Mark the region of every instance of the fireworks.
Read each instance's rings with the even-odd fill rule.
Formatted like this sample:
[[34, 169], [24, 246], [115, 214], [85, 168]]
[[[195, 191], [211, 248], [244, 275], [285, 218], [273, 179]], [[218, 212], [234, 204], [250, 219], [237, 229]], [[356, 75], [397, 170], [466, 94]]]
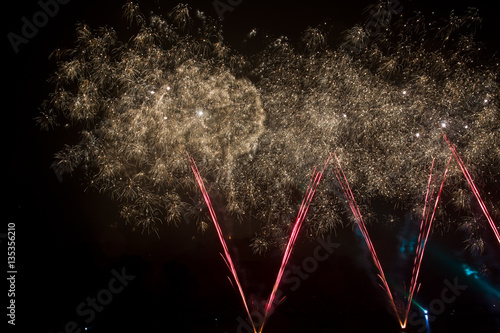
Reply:
[[[319, 183], [330, 160], [330, 156], [326, 161], [322, 171], [316, 173], [316, 169], [314, 170], [311, 181], [308, 187], [304, 198], [301, 205], [290, 236], [276, 280], [266, 305], [264, 317], [259, 333], [262, 332], [265, 322], [273, 309], [276, 293], [281, 282], [283, 274], [292, 252], [295, 243], [306, 215]], [[230, 271], [237, 286], [238, 290], [254, 332], [257, 332], [246, 301], [246, 297], [244, 293], [222, 232], [202, 178], [195, 162], [188, 154], [188, 156], [193, 174], [201, 191], [205, 202], [209, 210], [212, 221], [216, 229], [218, 237], [224, 251], [223, 258]]]
[[[122, 205], [121, 214], [126, 221], [146, 229], [156, 230], [160, 221], [176, 223], [182, 220], [182, 216], [195, 210], [198, 203], [191, 200], [184, 193], [193, 191], [189, 169], [186, 165], [185, 151], [190, 151], [199, 161], [200, 166], [209, 170], [218, 187], [226, 196], [229, 208], [232, 212], [241, 213], [243, 204], [235, 194], [233, 176], [237, 161], [248, 161], [255, 152], [264, 126], [265, 115], [257, 89], [246, 78], [237, 78], [228, 66], [236, 63], [218, 36], [217, 25], [200, 15], [194, 20], [185, 6], [177, 6], [170, 15], [173, 19], [172, 25], [157, 16], [151, 17], [148, 25], [136, 6], [128, 5], [126, 18], [139, 24], [138, 32], [126, 44], [118, 41], [114, 29], [104, 28], [93, 31], [86, 25], [78, 26], [76, 47], [71, 50], [56, 52], [56, 56], [66, 57], [52, 78], [55, 88], [37, 120], [44, 129], [52, 128], [61, 120], [80, 131], [81, 141], [66, 148], [56, 155], [56, 167], [61, 173], [70, 172], [79, 165], [84, 170], [90, 186], [110, 195]], [[196, 37], [182, 32], [197, 24], [203, 28]]]
[[255, 333], [256, 331], [246, 300], [246, 297], [244, 293], [235, 268], [221, 229], [219, 224], [208, 194], [205, 187], [203, 180], [201, 176], [194, 160], [188, 155], [191, 166], [192, 171], [196, 179], [198, 185], [201, 191], [206, 204], [209, 210], [211, 218], [216, 229], [219, 240], [223, 248], [224, 254], [222, 256], [231, 273], [236, 284], [249, 319], [252, 324], [252, 326]]
[[422, 218], [419, 236], [417, 242], [416, 254], [415, 256], [410, 287], [408, 294], [406, 310], [399, 320], [402, 328], [405, 328], [408, 320], [409, 312], [414, 296], [420, 285], [418, 283], [418, 279], [425, 249], [434, 219], [440, 198], [445, 182], [447, 173], [448, 173], [451, 157], [450, 157], [438, 192], [434, 200], [434, 207], [430, 215], [430, 207], [435, 193], [434, 189], [431, 189], [433, 178], [433, 169], [435, 160], [433, 160], [426, 194], [424, 208], [422, 214]]
[[281, 283], [284, 271], [287, 265], [297, 238], [317, 188], [320, 181], [330, 160], [331, 155], [328, 157], [321, 172], [316, 172], [316, 168], [314, 171], [309, 185], [306, 191], [305, 196], [299, 209], [298, 215], [293, 226], [286, 248], [283, 254], [282, 262], [278, 272], [276, 280], [266, 305], [265, 308], [265, 312], [263, 322], [259, 332], [262, 332], [266, 320], [272, 311], [275, 301], [276, 293]]
[[400, 323], [401, 327], [405, 327], [400, 317], [395, 299], [386, 279], [384, 271], [378, 258], [377, 253], [364, 223], [363, 218], [352, 191], [347, 178], [343, 170], [337, 155], [335, 154], [337, 165], [335, 169], [335, 174], [345, 196], [357, 224], [370, 251], [373, 261], [377, 268], [379, 273], [378, 276], [382, 283], [382, 289], [386, 292], [392, 308]]
[[[442, 48], [435, 49], [435, 34], [445, 31], [436, 22], [426, 22], [424, 18], [393, 22], [387, 31], [383, 31], [355, 56], [340, 50], [319, 47], [313, 52], [299, 52], [305, 47], [296, 47], [286, 38], [277, 38], [260, 53], [259, 64], [254, 71], [259, 89], [270, 93], [261, 95], [263, 107], [274, 121], [262, 138], [266, 145], [260, 152], [266, 154], [252, 165], [255, 169], [286, 163], [281, 169], [296, 177], [295, 184], [283, 176], [280, 184], [276, 180], [280, 172], [269, 173], [266, 182], [275, 180], [276, 186], [296, 188], [302, 170], [311, 163], [312, 157], [326, 151], [336, 151], [342, 155], [342, 162], [359, 204], [369, 206], [373, 199], [388, 201], [404, 212], [420, 212], [422, 189], [426, 187], [428, 161], [435, 158], [440, 169], [449, 156], [449, 150], [442, 138], [442, 131], [454, 138], [462, 153], [471, 164], [472, 172], [481, 175], [482, 186], [497, 188], [499, 169], [499, 130], [495, 124], [499, 122], [497, 65], [475, 64], [479, 48], [469, 30], [469, 15], [464, 15], [458, 28], [453, 24], [447, 31], [455, 37], [442, 40]], [[472, 215], [469, 200], [457, 200], [464, 197], [465, 185], [460, 169], [453, 166], [449, 169], [447, 185], [443, 190], [443, 197], [455, 205], [443, 205], [435, 226], [442, 231], [460, 225], [462, 218]], [[341, 223], [337, 217], [345, 211], [336, 198], [318, 192], [318, 199], [328, 208], [325, 212], [314, 206], [311, 210], [312, 228], [327, 230]], [[271, 208], [272, 226], [267, 225], [258, 238], [259, 244], [275, 244], [285, 223], [280, 221], [280, 210], [287, 206], [283, 199], [275, 194], [281, 191], [268, 191], [267, 196], [280, 203]], [[454, 214], [455, 206], [461, 209], [461, 216]], [[425, 22], [425, 31], [416, 29]]]
[[[127, 42], [120, 41], [112, 27], [93, 29], [83, 24], [78, 26], [76, 46], [69, 50], [58, 50], [53, 54], [59, 61], [58, 69], [51, 79], [54, 89], [37, 120], [42, 128], [51, 129], [61, 123], [79, 130], [81, 140], [65, 147], [56, 157], [55, 166], [62, 172], [71, 172], [78, 166], [85, 172], [89, 185], [115, 198], [122, 206], [122, 216], [130, 223], [155, 230], [161, 221], [178, 223], [183, 215], [197, 215], [200, 202], [185, 195], [194, 191], [184, 153], [189, 151], [203, 169], [213, 187], [225, 201], [229, 213], [246, 222], [261, 221], [263, 230], [254, 238], [252, 246], [257, 253], [272, 247], [286, 247], [288, 223], [295, 212], [294, 206], [307, 181], [304, 177], [314, 164], [315, 158], [328, 151], [341, 152], [344, 166], [360, 204], [368, 205], [372, 199], [382, 199], [408, 211], [416, 211], [420, 203], [415, 201], [426, 184], [425, 162], [432, 158], [445, 161], [448, 150], [441, 137], [442, 129], [456, 143], [472, 174], [481, 173], [481, 186], [498, 183], [500, 148], [497, 65], [483, 56], [473, 34], [477, 30], [478, 14], [472, 10], [461, 16], [453, 14], [446, 23], [427, 22], [421, 14], [401, 22], [396, 17], [385, 23], [388, 27], [371, 40], [364, 41], [355, 57], [344, 49], [330, 46], [321, 26], [307, 29], [296, 45], [284, 36], [267, 40], [261, 51], [248, 60], [224, 43], [221, 28], [215, 21], [185, 5], [176, 6], [165, 19], [156, 15], [144, 16], [136, 4], [128, 3], [125, 15], [134, 32]], [[343, 205], [327, 186], [316, 194], [319, 203], [311, 207], [309, 233], [323, 235], [342, 223]], [[442, 191], [469, 217], [471, 211], [460, 169], [450, 168], [449, 185]], [[436, 222], [442, 227], [461, 224], [456, 220], [443, 218]], [[358, 34], [347, 33], [343, 45], [355, 43]], [[259, 39], [256, 30], [248, 38]], [[436, 37], [443, 45], [435, 49]]]
[[491, 228], [497, 240], [500, 245], [500, 235], [498, 230], [494, 223], [490, 214], [484, 202], [481, 197], [477, 188], [469, 172], [453, 144], [448, 139], [444, 133], [443, 135], [444, 139], [446, 140], [462, 171], [467, 180], [467, 181], [477, 200], [480, 205], [481, 209], [486, 217]]
[[[82, 169], [89, 186], [112, 197], [121, 205], [121, 216], [129, 223], [159, 233], [159, 222], [179, 223], [184, 215], [197, 216], [201, 231], [208, 226], [203, 220], [212, 219], [223, 243], [207, 193], [216, 193], [231, 215], [244, 223], [257, 223], [261, 230], [253, 238], [251, 246], [257, 254], [276, 246], [285, 252], [273, 291], [277, 286], [307, 211], [308, 215], [307, 234], [320, 236], [345, 223], [346, 212], [350, 210], [367, 243], [384, 289], [401, 324], [405, 326], [412, 297], [418, 289], [419, 268], [431, 228], [444, 230], [458, 227], [471, 234], [470, 248], [482, 249], [485, 243], [475, 231], [478, 227], [471, 205], [473, 193], [499, 243], [500, 239], [494, 220], [499, 214], [500, 120], [498, 79], [499, 65], [495, 58], [489, 57], [475, 37], [480, 21], [477, 11], [472, 8], [463, 15], [453, 13], [443, 22], [429, 21], [420, 12], [408, 18], [395, 14], [381, 2], [371, 14], [383, 16], [383, 30], [371, 37], [359, 24], [347, 31], [341, 45], [330, 45], [324, 26], [308, 28], [296, 43], [285, 36], [263, 38], [262, 47], [248, 58], [225, 44], [221, 27], [216, 21], [184, 5], [178, 5], [164, 18], [154, 14], [147, 18], [133, 2], [126, 5], [125, 12], [130, 38], [123, 42], [113, 27], [93, 28], [79, 24], [74, 49], [54, 51], [59, 66], [50, 81], [54, 88], [36, 120], [42, 129], [51, 130], [62, 124], [79, 133], [79, 141], [66, 144], [56, 155], [55, 167], [62, 173]], [[428, 188], [407, 306], [401, 315], [364, 224], [378, 220], [368, 208], [373, 200], [382, 200], [405, 212], [420, 214], [424, 188]], [[307, 175], [316, 163], [316, 158], [335, 150], [343, 160], [334, 173], [344, 192], [337, 193], [335, 177], [324, 169], [309, 188]], [[427, 165], [433, 159], [433, 169], [446, 170], [446, 184], [432, 197]], [[228, 252], [223, 244], [225, 261], [231, 271], [248, 313], [245, 298]], [[255, 28], [248, 36], [247, 41], [262, 38]], [[483, 199], [478, 190], [488, 188], [494, 193]], [[445, 165], [451, 151], [458, 164]], [[206, 190], [194, 160], [208, 181]], [[197, 196], [198, 189], [191, 179], [193, 172], [203, 196]], [[271, 312], [273, 292], [266, 307], [266, 313]], [[299, 210], [290, 238], [290, 223]], [[192, 156], [190, 169], [185, 156], [187, 150]], [[324, 171], [323, 186], [315, 190]], [[343, 206], [342, 194], [347, 198], [349, 208]], [[446, 202], [436, 211], [438, 199]], [[203, 209], [204, 203], [209, 207], [207, 216]], [[436, 205], [430, 215], [432, 198]], [[305, 193], [302, 206], [296, 206]], [[349, 45], [358, 51], [353, 54]]]

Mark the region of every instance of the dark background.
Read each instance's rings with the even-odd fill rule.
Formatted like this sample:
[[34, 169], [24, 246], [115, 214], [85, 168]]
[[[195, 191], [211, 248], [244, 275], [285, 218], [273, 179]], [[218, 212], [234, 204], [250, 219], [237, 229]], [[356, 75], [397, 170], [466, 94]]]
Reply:
[[[71, 47], [75, 38], [75, 24], [82, 20], [92, 27], [107, 25], [120, 29], [126, 25], [121, 17], [123, 1], [73, 0], [59, 8], [58, 14], [15, 54], [6, 36], [10, 32], [20, 33], [23, 16], [30, 18], [40, 9], [36, 1], [11, 1], [3, 4], [4, 90], [3, 104], [4, 182], [5, 215], [1, 232], [6, 233], [6, 223], [16, 223], [16, 257], [18, 274], [16, 284], [16, 331], [63, 332], [66, 323], [72, 321], [95, 332], [237, 332], [238, 317], [246, 318], [239, 297], [227, 280], [228, 270], [218, 253], [221, 249], [212, 227], [204, 234], [197, 233], [194, 223], [188, 222], [177, 227], [164, 225], [159, 228], [160, 238], [134, 231], [120, 220], [116, 204], [103, 195], [85, 190], [77, 172], [73, 177], [65, 176], [60, 180], [50, 167], [54, 155], [69, 139], [70, 133], [40, 131], [33, 120], [40, 104], [51, 90], [46, 81], [55, 68], [54, 62], [47, 60], [51, 51], [59, 47]], [[353, 228], [339, 230], [331, 238], [341, 246], [293, 292], [284, 286], [287, 298], [268, 322], [264, 332], [399, 332], [398, 325], [387, 308], [383, 293], [374, 283], [372, 264], [366, 256], [364, 244]], [[441, 294], [444, 279], [456, 279], [469, 287], [431, 325], [432, 332], [500, 332], [500, 300], [480, 282], [496, 282], [498, 294], [498, 274], [488, 278], [467, 276], [463, 264], [474, 265], [481, 261], [497, 262], [499, 249], [492, 239], [485, 258], [471, 259], [462, 248], [465, 235], [452, 231], [443, 235], [433, 235], [425, 256], [421, 278], [422, 286], [416, 301], [427, 305]], [[333, 41], [346, 29], [363, 19], [363, 11], [372, 1], [259, 1], [243, 0], [233, 11], [225, 13], [224, 27], [226, 41], [238, 49], [245, 35], [254, 27], [296, 39], [305, 28], [329, 21]], [[248, 227], [238, 225], [227, 219], [225, 223], [233, 225], [234, 236], [229, 245], [242, 276], [243, 285], [254, 298], [268, 295], [280, 261], [279, 253], [271, 251], [264, 257], [253, 255], [249, 249]], [[471, 5], [479, 8], [484, 21], [481, 37], [491, 50], [498, 50], [499, 12], [494, 1], [401, 1], [405, 14], [417, 9], [445, 17], [454, 8], [458, 14]], [[75, 311], [77, 306], [107, 286], [114, 269], [120, 272], [123, 268], [135, 278], [91, 323], [85, 324]], [[397, 267], [398, 247], [395, 235], [401, 230], [379, 226], [369, 228], [389, 279], [399, 283]], [[300, 238], [290, 264], [299, 264], [312, 253], [318, 243]], [[173, 1], [145, 1], [140, 4], [145, 9], [165, 13], [178, 3]], [[187, 1], [190, 5], [216, 18], [212, 1]], [[6, 242], [1, 238], [2, 261], [6, 261]]]

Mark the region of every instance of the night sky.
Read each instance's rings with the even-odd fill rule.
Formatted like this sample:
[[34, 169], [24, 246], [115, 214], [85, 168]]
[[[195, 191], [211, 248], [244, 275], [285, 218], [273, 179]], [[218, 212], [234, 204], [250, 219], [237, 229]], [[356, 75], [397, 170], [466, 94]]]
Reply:
[[[5, 233], [7, 222], [16, 224], [16, 326], [8, 331], [62, 332], [74, 322], [83, 331], [86, 326], [90, 332], [246, 332], [238, 328], [238, 318], [246, 318], [239, 296], [227, 279], [228, 271], [219, 253], [221, 249], [214, 229], [210, 228], [203, 234], [197, 232], [194, 222], [188, 220], [177, 226], [162, 225], [159, 229], [160, 238], [135, 230], [120, 219], [118, 205], [106, 196], [86, 189], [79, 172], [59, 178], [50, 167], [55, 153], [65, 144], [77, 140], [72, 130], [40, 131], [33, 120], [40, 104], [52, 90], [46, 81], [56, 64], [47, 58], [54, 48], [73, 46], [76, 22], [84, 21], [94, 28], [107, 25], [123, 29], [122, 1], [73, 0], [61, 6], [57, 14], [15, 53], [6, 37], [9, 32], [20, 33], [23, 16], [30, 17], [41, 9], [36, 1], [5, 2], [3, 11], [4, 82], [4, 164], [8, 165], [4, 177], [5, 213], [1, 233]], [[290, 282], [282, 287], [286, 297], [266, 325], [265, 332], [400, 332], [399, 328], [376, 281], [375, 271], [358, 230], [349, 226], [331, 235], [331, 241], [339, 244], [338, 248], [297, 286]], [[431, 324], [431, 332], [500, 332], [499, 266], [500, 249], [492, 236], [482, 258], [472, 258], [464, 249], [465, 234], [451, 229], [448, 233], [432, 235], [425, 255], [421, 276], [422, 285], [416, 300], [424, 307], [440, 297], [446, 280], [468, 286]], [[244, 1], [223, 15], [226, 42], [238, 49], [245, 35], [256, 26], [275, 35], [284, 34], [295, 40], [306, 27], [328, 22], [332, 27], [331, 36], [333, 44], [343, 31], [361, 20], [363, 11], [373, 1]], [[221, 223], [232, 235], [229, 245], [250, 300], [267, 298], [280, 262], [280, 251], [273, 250], [262, 256], [252, 254], [249, 244], [259, 225], [240, 225], [227, 216], [220, 216]], [[459, 12], [472, 5], [480, 9], [484, 22], [480, 36], [490, 49], [498, 51], [498, 11], [490, 1], [400, 1], [406, 13], [418, 9], [426, 12], [447, 13], [454, 8]], [[368, 226], [390, 282], [401, 287], [409, 267], [401, 263], [397, 237], [403, 232], [392, 225]], [[124, 271], [130, 279], [94, 317], [77, 313], [78, 306], [108, 287], [110, 280]], [[305, 259], [312, 256], [319, 242], [300, 236], [289, 265], [302, 265]], [[145, 1], [140, 3], [144, 11], [153, 10], [165, 13], [178, 3], [171, 1]], [[482, 260], [491, 267], [492, 276], [484, 277], [465, 269]], [[210, 0], [186, 2], [213, 17], [217, 15]], [[6, 241], [1, 238], [2, 260], [6, 261]], [[422, 313], [414, 306], [411, 311], [418, 312], [418, 323], [422, 322]], [[417, 332], [421, 326], [417, 324], [407, 332]]]

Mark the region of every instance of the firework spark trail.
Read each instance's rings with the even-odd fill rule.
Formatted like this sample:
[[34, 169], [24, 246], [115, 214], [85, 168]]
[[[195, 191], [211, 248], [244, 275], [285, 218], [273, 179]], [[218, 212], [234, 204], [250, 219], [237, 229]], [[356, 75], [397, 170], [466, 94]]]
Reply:
[[408, 303], [408, 309], [409, 307], [415, 291], [418, 274], [417, 272], [419, 269], [419, 262], [421, 262], [420, 256], [423, 255], [423, 251], [422, 242], [424, 238], [426, 228], [429, 224], [430, 210], [428, 210], [431, 204], [434, 194], [434, 187], [431, 192], [433, 174], [433, 170], [435, 161], [435, 157], [432, 162], [428, 183], [422, 215], [422, 219], [418, 238], [417, 243], [416, 254], [414, 259], [414, 263], [412, 273], [412, 277], [410, 285]]
[[331, 158], [331, 153], [325, 163], [322, 171], [316, 173], [316, 167], [314, 168], [312, 176], [299, 210], [298, 215], [296, 219], [288, 242], [283, 256], [281, 265], [271, 293], [265, 308], [264, 320], [259, 332], [260, 333], [262, 332], [265, 322], [272, 310], [273, 304], [275, 300], [276, 293], [283, 277], [284, 270], [286, 267], [296, 240], [308, 211], [311, 202], [316, 191], [318, 185]]
[[435, 199], [432, 215], [429, 216], [430, 210], [426, 212], [427, 208], [430, 206], [434, 196], [434, 190], [430, 191], [433, 175], [432, 171], [434, 166], [435, 159], [433, 159], [428, 185], [424, 207], [418, 242], [412, 275], [411, 283], [409, 293], [406, 310], [400, 327], [405, 328], [408, 320], [409, 312], [413, 298], [420, 285], [417, 283], [425, 249], [439, 201], [445, 182], [452, 156], [450, 156], [443, 177], [439, 191]]
[[351, 189], [346, 176], [341, 166], [341, 165], [339, 160], [335, 152], [335, 156], [337, 163], [337, 167], [335, 167], [335, 173], [354, 216], [356, 222], [361, 232], [369, 249], [373, 260], [379, 272], [378, 276], [384, 286], [381, 286], [387, 294], [389, 298], [391, 307], [392, 307], [401, 326], [404, 328], [402, 320], [401, 320], [390, 288], [388, 284], [381, 264], [378, 258], [377, 254], [363, 220], [362, 216]]
[[444, 138], [448, 144], [460, 167], [479, 204], [490, 225], [490, 226], [494, 233], [499, 244], [500, 244], [500, 235], [498, 230], [491, 216], [488, 211], [486, 206], [480, 195], [478, 190], [465, 164], [458, 153], [455, 147], [443, 132]]
[[249, 319], [253, 327], [254, 333], [256, 333], [255, 325], [254, 324], [246, 301], [246, 297], [241, 286], [238, 276], [231, 257], [221, 229], [209, 197], [198, 169], [194, 160], [188, 153], [188, 157], [191, 165], [191, 168], [195, 177], [209, 211], [212, 220], [216, 229], [219, 239], [224, 251], [224, 255], [221, 255], [232, 274], [242, 300]]
[[[433, 171], [435, 159], [433, 159], [430, 173], [428, 183], [427, 190], [425, 198], [421, 224], [417, 242], [416, 254], [414, 260], [414, 264], [412, 274], [412, 279], [410, 284], [410, 288], [409, 295], [413, 295], [416, 283], [415, 277], [421, 251], [422, 243], [423, 238], [425, 234], [426, 226], [429, 220], [430, 212], [428, 209], [432, 201], [434, 194], [434, 189], [431, 191], [432, 180], [433, 176]], [[412, 296], [409, 296], [409, 303], [411, 303]]]

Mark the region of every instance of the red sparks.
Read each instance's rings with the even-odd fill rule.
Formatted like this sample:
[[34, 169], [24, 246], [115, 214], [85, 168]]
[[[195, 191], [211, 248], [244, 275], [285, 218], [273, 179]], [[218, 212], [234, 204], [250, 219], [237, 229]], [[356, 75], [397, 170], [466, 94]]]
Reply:
[[275, 300], [276, 293], [281, 282], [283, 274], [289, 260], [291, 253], [300, 230], [309, 208], [317, 187], [322, 177], [332, 155], [330, 154], [321, 172], [316, 172], [316, 168], [314, 168], [312, 177], [303, 200], [299, 209], [298, 215], [296, 219], [288, 242], [283, 256], [281, 265], [277, 275], [277, 277], [271, 293], [265, 308], [264, 320], [259, 332], [262, 332], [266, 319], [272, 311]]
[[498, 229], [495, 224], [491, 216], [488, 211], [484, 202], [481, 197], [477, 188], [468, 170], [453, 144], [451, 142], [443, 132], [443, 136], [449, 146], [459, 165], [465, 177], [477, 200], [482, 210], [488, 221], [491, 228], [494, 233], [499, 244], [500, 244], [500, 235]]
[[425, 249], [438, 204], [444, 185], [449, 165], [452, 159], [451, 155], [444, 173], [440, 188], [435, 199], [434, 208], [431, 216], [429, 210], [434, 194], [434, 190], [431, 191], [432, 180], [433, 176], [434, 158], [431, 166], [431, 170], [429, 178], [422, 218], [415, 256], [411, 282], [409, 292], [406, 309], [402, 322], [400, 322], [402, 328], [405, 328], [408, 320], [409, 312], [413, 298], [419, 287], [418, 279]]
[[337, 166], [335, 169], [335, 173], [341, 187], [348, 202], [357, 224], [361, 232], [370, 251], [373, 260], [379, 272], [378, 276], [382, 283], [382, 287], [389, 299], [391, 305], [402, 328], [406, 328], [409, 312], [414, 295], [419, 290], [418, 278], [425, 249], [437, 208], [438, 204], [444, 185], [451, 157], [448, 162], [439, 191], [435, 199], [433, 211], [431, 215], [429, 209], [434, 196], [434, 190], [431, 190], [433, 175], [432, 171], [434, 166], [434, 160], [433, 160], [426, 194], [422, 220], [421, 224], [413, 270], [408, 300], [405, 313], [401, 316], [400, 315], [395, 302], [394, 297], [388, 284], [381, 264], [378, 258], [377, 254], [365, 225], [360, 211], [348, 182], [347, 178], [341, 166], [336, 153]]
[[188, 155], [192, 170], [203, 196], [205, 202], [209, 210], [210, 215], [215, 227], [221, 244], [223, 248], [224, 254], [220, 253], [231, 273], [236, 284], [243, 303], [249, 319], [253, 327], [254, 333], [256, 333], [255, 325], [254, 324], [246, 301], [246, 297], [241, 286], [239, 279], [222, 232], [208, 194], [205, 187], [201, 176], [194, 160]]
[[[259, 331], [261, 333], [263, 329], [266, 318], [270, 315], [273, 305], [275, 302], [276, 293], [281, 282], [284, 270], [288, 262], [294, 245], [318, 185], [329, 162], [331, 154], [325, 163], [323, 170], [317, 173], [315, 168], [304, 198], [299, 210], [298, 216], [294, 224], [290, 238], [287, 245], [277, 277], [265, 309], [264, 319]], [[253, 321], [246, 301], [246, 297], [240, 283], [226, 243], [208, 194], [201, 176], [194, 160], [188, 155], [193, 173], [209, 210], [210, 215], [216, 229], [219, 239], [224, 251], [221, 255], [232, 275], [235, 282], [249, 319], [253, 327], [254, 333], [257, 333], [254, 322]], [[229, 279], [233, 287], [235, 287], [231, 279]], [[282, 301], [280, 300], [278, 304]]]
[[[433, 178], [434, 158], [432, 163], [425, 200], [413, 268], [407, 303], [405, 312], [400, 315], [395, 300], [388, 283], [358, 206], [345, 174], [341, 166], [339, 159], [335, 153], [337, 164], [334, 170], [337, 179], [341, 187], [358, 226], [370, 251], [373, 261], [379, 272], [378, 276], [381, 281], [381, 286], [387, 295], [402, 329], [406, 327], [412, 301], [420, 286], [418, 279], [425, 249], [448, 171], [449, 165], [454, 155], [462, 171], [475, 195], [500, 244], [500, 237], [497, 229], [465, 165], [453, 145], [443, 133], [443, 135], [453, 154], [448, 161], [439, 190], [436, 196], [433, 184]], [[267, 318], [271, 314], [276, 302], [275, 297], [302, 225], [318, 185], [331, 158], [331, 153], [322, 170], [318, 173], [315, 168], [291, 232], [273, 288], [265, 307], [264, 319], [259, 331], [261, 333]], [[192, 170], [202, 193], [217, 231], [218, 236], [224, 251], [221, 255], [232, 274], [234, 280], [255, 333], [257, 332], [249, 311], [245, 296], [240, 283], [220, 227], [199, 171], [193, 159], [188, 155]], [[431, 213], [431, 204], [434, 199], [434, 206]]]
[[382, 287], [389, 298], [391, 307], [392, 307], [401, 326], [404, 327], [399, 315], [393, 296], [387, 281], [381, 264], [379, 260], [375, 249], [373, 245], [360, 211], [348, 182], [347, 178], [340, 164], [340, 161], [335, 153], [337, 164], [335, 168], [335, 174], [340, 185], [348, 202], [357, 224], [371, 253], [372, 259], [379, 272], [378, 276], [382, 283]]

